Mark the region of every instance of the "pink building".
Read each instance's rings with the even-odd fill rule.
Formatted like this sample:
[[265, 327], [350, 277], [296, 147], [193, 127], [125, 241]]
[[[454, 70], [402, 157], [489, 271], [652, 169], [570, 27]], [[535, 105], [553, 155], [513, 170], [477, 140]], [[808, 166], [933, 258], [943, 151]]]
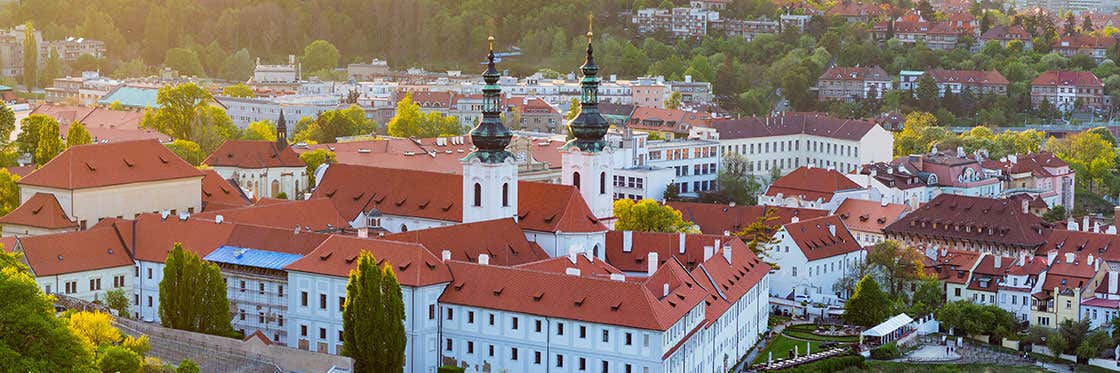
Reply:
[[1013, 155], [997, 160], [990, 160], [984, 161], [984, 169], [1000, 170], [1004, 185], [1004, 195], [1025, 194], [1043, 199], [1050, 208], [1056, 205], [1063, 205], [1067, 211], [1072, 211], [1074, 203], [1075, 172], [1070, 168], [1069, 164], [1059, 159], [1049, 152], [1042, 152], [1024, 155]]

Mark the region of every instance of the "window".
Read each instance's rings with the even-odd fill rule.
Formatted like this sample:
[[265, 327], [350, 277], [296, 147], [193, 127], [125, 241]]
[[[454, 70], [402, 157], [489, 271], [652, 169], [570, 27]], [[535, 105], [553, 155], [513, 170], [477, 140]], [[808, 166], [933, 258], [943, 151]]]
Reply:
[[65, 294], [72, 294], [77, 292], [77, 288], [76, 281], [65, 282]]
[[609, 330], [603, 330], [602, 333], [602, 342], [609, 342]]
[[582, 357], [579, 358], [578, 369], [581, 371], [585, 371], [586, 369], [586, 359]]
[[101, 289], [101, 281], [98, 277], [98, 279], [91, 279], [90, 282], [89, 290], [92, 291], [96, 291]]
[[283, 297], [284, 295], [284, 289], [283, 285], [278, 285], [278, 296]]
[[448, 351], [452, 351], [453, 349], [453, 343], [452, 339], [448, 338], [447, 337], [445, 344], [445, 350]]
[[152, 307], [153, 305], [153, 298], [152, 296], [148, 296], [147, 299], [147, 305], [148, 307]]
[[495, 315], [493, 314], [489, 314], [489, 325], [491, 326], [495, 325]]
[[479, 183], [475, 183], [474, 188], [474, 206], [479, 207], [482, 205], [482, 188], [480, 184]]
[[537, 351], [534, 351], [534, 364], [539, 365], [541, 364], [541, 352]]
[[632, 373], [632, 368], [631, 364], [625, 364], [625, 367], [624, 372], [627, 373]]
[[508, 183], [504, 183], [502, 187], [502, 203], [503, 207], [509, 207], [509, 185]]
[[474, 348], [473, 341], [468, 341], [467, 344], [467, 353], [469, 354], [473, 354], [474, 352]]
[[491, 344], [488, 349], [488, 355], [491, 357], [495, 356], [494, 355], [494, 346]]
[[535, 320], [535, 332], [540, 333], [542, 330], [542, 322], [539, 320]]
[[518, 360], [518, 350], [516, 347], [512, 347], [514, 348], [511, 348], [511, 360], [515, 361]]
[[305, 290], [304, 292], [301, 292], [301, 306], [306, 307], [308, 306], [308, 294]]
[[600, 177], [600, 194], [606, 194], [606, 177], [605, 172], [601, 172]]
[[301, 325], [300, 328], [300, 335], [303, 337], [307, 337], [307, 326], [305, 325]]
[[604, 373], [609, 373], [609, 362], [604, 360], [603, 362], [602, 360], [602, 367], [601, 372]]
[[468, 311], [468, 323], [470, 324], [474, 324], [474, 312], [472, 311]]
[[561, 368], [564, 366], [563, 357], [563, 355], [559, 354], [557, 354], [556, 357], [556, 367]]
[[446, 320], [453, 320], [453, 309], [449, 308], [447, 308], [446, 311]]
[[954, 295], [958, 297], [961, 296], [961, 289], [959, 288], [955, 288], [954, 291]]
[[338, 309], [340, 312], [344, 310], [345, 306], [345, 302], [346, 298], [344, 297], [339, 297], [338, 300]]
[[579, 329], [579, 338], [584, 339], [586, 338], [586, 326], [580, 326]]
[[263, 295], [265, 292], [265, 286], [264, 282], [260, 282], [262, 283], [259, 283], [259, 287], [258, 294]]
[[125, 284], [125, 279], [124, 275], [120, 275], [118, 276], [114, 276], [114, 282], [113, 284], [114, 288], [119, 288], [124, 286]]
[[564, 335], [564, 324], [562, 323], [557, 323], [557, 335], [560, 336]]
[[147, 277], [148, 279], [152, 279], [153, 277], [153, 273], [152, 268], [147, 268]]
[[327, 309], [327, 298], [326, 294], [320, 294], [320, 309], [324, 309], [323, 310]]
[[580, 189], [580, 173], [578, 172], [574, 172], [572, 181], [573, 185], [574, 186], [578, 189]]
[[239, 291], [243, 293], [244, 291], [245, 293], [246, 286], [246, 282], [242, 280], [240, 283]]
[[629, 346], [632, 345], [632, 334], [628, 332], [626, 333], [625, 334], [625, 345]]
[[512, 320], [512, 330], [518, 330], [519, 328], [519, 318], [517, 317], [513, 317]]
[[436, 308], [434, 304], [430, 305], [429, 304], [428, 312], [428, 316], [429, 320], [434, 320], [435, 318], [435, 314]]

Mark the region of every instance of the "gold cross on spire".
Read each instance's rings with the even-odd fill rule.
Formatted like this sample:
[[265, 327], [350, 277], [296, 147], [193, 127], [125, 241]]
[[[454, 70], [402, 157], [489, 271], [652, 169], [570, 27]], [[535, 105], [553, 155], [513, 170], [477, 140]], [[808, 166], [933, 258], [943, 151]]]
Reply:
[[492, 51], [493, 51], [493, 44], [495, 39], [492, 35], [488, 37], [489, 46], [489, 50]]
[[589, 13], [589, 23], [587, 35], [588, 41], [590, 43], [592, 42], [593, 34], [592, 30], [593, 26], [593, 13]]

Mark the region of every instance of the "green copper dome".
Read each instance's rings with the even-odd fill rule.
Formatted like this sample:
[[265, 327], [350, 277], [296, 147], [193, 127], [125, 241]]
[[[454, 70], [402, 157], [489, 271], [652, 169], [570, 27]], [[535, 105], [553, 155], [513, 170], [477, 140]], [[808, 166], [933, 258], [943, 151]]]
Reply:
[[586, 152], [600, 152], [606, 148], [607, 144], [604, 138], [609, 128], [608, 122], [600, 113], [598, 107], [598, 92], [599, 80], [597, 76], [599, 69], [594, 60], [592, 42], [592, 34], [589, 30], [586, 62], [580, 67], [584, 76], [581, 81], [580, 114], [568, 124], [568, 131], [576, 138], [567, 144], [565, 148], [575, 146]]
[[490, 37], [490, 50], [488, 56], [487, 70], [482, 74], [485, 84], [483, 88], [483, 103], [482, 108], [483, 116], [478, 125], [472, 129], [470, 133], [472, 142], [476, 149], [462, 160], [467, 161], [476, 157], [483, 163], [501, 163], [513, 155], [506, 150], [511, 141], [512, 132], [504, 126], [501, 119], [500, 88], [498, 84], [500, 75], [495, 66], [495, 57], [493, 51], [493, 37]]

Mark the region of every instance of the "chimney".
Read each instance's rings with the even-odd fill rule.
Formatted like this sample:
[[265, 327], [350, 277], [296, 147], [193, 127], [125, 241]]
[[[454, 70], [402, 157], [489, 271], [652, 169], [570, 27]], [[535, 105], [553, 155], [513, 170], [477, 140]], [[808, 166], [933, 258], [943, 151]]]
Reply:
[[567, 275], [579, 277], [581, 274], [581, 270], [577, 268], [572, 268], [570, 267], [565, 269], [565, 274]]
[[723, 255], [728, 264], [731, 264], [731, 254], [732, 256], [731, 250], [732, 250], [730, 245], [723, 247]]
[[1072, 231], [1079, 231], [1080, 229], [1078, 224], [1074, 218], [1073, 217], [1069, 217], [1068, 219], [1067, 217], [1067, 230]]
[[828, 224], [827, 226], [831, 236], [836, 236], [836, 226], [832, 224]]
[[624, 282], [625, 282], [625, 276], [622, 274], [610, 274], [610, 279], [615, 281]]
[[1020, 255], [1019, 265], [1024, 266], [1026, 266], [1027, 256], [1026, 252], [1021, 250]]
[[1087, 258], [1087, 260], [1086, 264], [1092, 266], [1094, 265], [1094, 256], [1091, 254], [1089, 254]]
[[300, 225], [296, 225], [293, 231], [293, 234], [297, 235], [299, 234], [301, 229]]
[[1100, 233], [1101, 231], [1101, 226], [1099, 221], [1094, 221], [1093, 228], [1093, 232], [1096, 233]]
[[1089, 225], [1089, 219], [1088, 215], [1087, 215], [1083, 217], [1082, 222], [1082, 226], [1081, 224], [1082, 231], [1088, 232], [1090, 228]]
[[670, 288], [668, 283], [664, 283], [663, 286], [663, 296], [661, 297], [666, 297], [670, 294], [669, 293]]
[[1047, 265], [1053, 265], [1055, 261], [1057, 254], [1057, 250], [1053, 250], [1047, 253]]
[[1076, 255], [1073, 253], [1065, 253], [1065, 261], [1067, 264], [1071, 264], [1074, 262]]
[[679, 233], [679, 246], [679, 254], [683, 254], [685, 253], [686, 241], [686, 234], [682, 232], [683, 233]]
[[1114, 271], [1108, 271], [1108, 292], [1111, 294], [1116, 294], [1118, 290], [1118, 276], [1120, 276], [1120, 272]]
[[359, 238], [368, 238], [368, 228], [364, 227], [360, 228], [359, 228], [357, 233]]
[[623, 252], [627, 253], [632, 251], [632, 231], [623, 231]]
[[1024, 214], [1028, 214], [1030, 213], [1029, 209], [1029, 205], [1030, 197], [1028, 197], [1023, 199], [1021, 204], [1022, 206], [1022, 213]]
[[941, 248], [940, 252], [940, 256], [943, 257], [947, 255], [947, 249], [945, 248]]
[[714, 251], [716, 248], [712, 246], [704, 246], [704, 256], [703, 260], [706, 262], [707, 261], [714, 255]]
[[650, 252], [647, 256], [647, 275], [652, 276], [656, 271], [659, 264], [658, 252]]
[[489, 265], [489, 259], [490, 259], [488, 254], [479, 254], [478, 258], [478, 263], [484, 265]]
[[452, 255], [450, 250], [443, 250], [441, 253], [441, 257], [443, 261], [447, 261], [450, 260]]
[[997, 270], [1001, 268], [1002, 268], [1002, 256], [998, 255], [995, 255], [994, 257], [994, 261], [995, 267]]

